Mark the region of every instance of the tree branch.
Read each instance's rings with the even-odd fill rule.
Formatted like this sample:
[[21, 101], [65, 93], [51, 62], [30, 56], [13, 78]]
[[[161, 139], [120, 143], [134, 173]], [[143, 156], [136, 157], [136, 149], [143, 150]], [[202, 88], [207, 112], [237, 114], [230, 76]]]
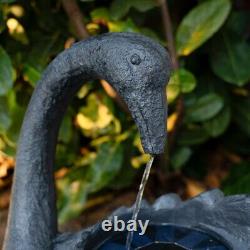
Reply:
[[[167, 0], [158, 0], [160, 5], [162, 15], [162, 19], [165, 33], [166, 41], [167, 39], [167, 44], [172, 61], [173, 69], [176, 70], [179, 68], [179, 63], [174, 41], [171, 18], [170, 19], [169, 9], [168, 5]], [[176, 104], [176, 108], [177, 118], [173, 127], [173, 129], [169, 135], [169, 152], [171, 152], [175, 144], [177, 133], [180, 126], [181, 125], [184, 112], [184, 106], [183, 97], [181, 94], [178, 99]]]
[[166, 0], [159, 0], [160, 6], [161, 7], [162, 19], [164, 28], [165, 36], [167, 43], [168, 48], [172, 59], [173, 68], [176, 69], [178, 69], [179, 65], [175, 47], [174, 39], [173, 34], [171, 18], [170, 17], [168, 5]]
[[69, 18], [71, 23], [75, 30], [77, 38], [81, 40], [86, 38], [89, 37], [88, 31], [83, 23], [83, 21], [84, 17], [77, 4], [76, 0], [62, 0], [62, 4], [64, 9], [67, 14], [68, 18]]

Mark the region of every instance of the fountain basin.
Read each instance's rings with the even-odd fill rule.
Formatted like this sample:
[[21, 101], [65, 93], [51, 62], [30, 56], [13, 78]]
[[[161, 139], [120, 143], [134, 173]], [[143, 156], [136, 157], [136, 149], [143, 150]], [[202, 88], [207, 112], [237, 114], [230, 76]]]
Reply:
[[[229, 248], [223, 243], [214, 237], [206, 233], [199, 230], [177, 226], [178, 225], [150, 225], [144, 235], [140, 235], [135, 231], [131, 246], [131, 250], [158, 250], [162, 249], [171, 250], [189, 250], [187, 249], [200, 250], [212, 249], [223, 250], [228, 250]], [[100, 246], [99, 246], [94, 249], [103, 250], [126, 250], [125, 244], [126, 240], [127, 232], [121, 232], [123, 233], [114, 234]]]
[[[153, 205], [150, 205], [144, 201], [137, 219], [145, 222], [146, 220], [150, 221], [145, 234], [140, 236], [138, 232], [134, 232], [134, 235], [131, 250], [148, 249], [167, 249], [226, 250], [250, 250], [250, 195], [241, 195], [225, 196], [218, 188], [204, 193], [186, 201], [182, 201], [176, 194], [170, 194], [164, 195], [157, 199]], [[116, 232], [110, 231], [108, 232], [102, 231], [101, 222], [76, 234], [71, 234], [67, 233], [59, 235], [55, 241], [54, 249], [59, 250], [73, 249], [92, 250], [113, 250], [126, 250], [125, 245], [127, 232]], [[131, 219], [133, 208], [121, 207], [112, 214], [108, 219], [113, 220], [114, 216], [119, 216], [120, 219], [126, 222]]]

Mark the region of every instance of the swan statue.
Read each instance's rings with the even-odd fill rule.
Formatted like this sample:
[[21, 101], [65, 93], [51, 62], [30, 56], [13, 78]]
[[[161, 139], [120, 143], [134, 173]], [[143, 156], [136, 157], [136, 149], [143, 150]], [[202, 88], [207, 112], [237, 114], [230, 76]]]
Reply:
[[56, 198], [53, 170], [56, 145], [59, 127], [69, 102], [85, 81], [96, 79], [106, 79], [125, 101], [139, 129], [144, 150], [151, 154], [158, 154], [163, 152], [166, 135], [166, 112], [165, 89], [169, 77], [170, 67], [169, 56], [164, 48], [152, 40], [142, 35], [131, 33], [109, 33], [93, 37], [77, 43], [57, 56], [48, 66], [37, 85], [32, 96], [26, 112], [21, 131], [16, 159], [16, 165], [12, 190], [12, 196], [4, 246], [4, 250], [44, 250], [53, 248], [53, 241], [58, 235], [57, 227]]
[[[3, 250], [92, 250], [96, 249], [107, 250], [113, 250], [126, 249], [120, 242], [108, 242], [112, 237], [113, 232], [105, 232], [100, 228], [100, 223], [76, 233], [59, 233], [57, 227], [56, 196], [54, 180], [54, 159], [58, 132], [64, 113], [72, 98], [85, 81], [96, 79], [106, 79], [125, 101], [139, 130], [144, 152], [153, 155], [163, 153], [166, 140], [166, 122], [167, 110], [165, 88], [169, 78], [171, 66], [169, 55], [164, 48], [149, 38], [135, 33], [109, 33], [89, 38], [77, 43], [57, 56], [46, 69], [35, 89], [27, 109], [21, 130], [16, 159], [16, 166], [14, 176], [7, 228], [4, 243]], [[182, 249], [203, 250], [211, 249], [224, 250], [228, 249], [239, 250], [250, 250], [250, 195], [242, 195], [226, 196], [219, 190], [215, 189], [201, 194], [184, 202], [175, 194], [164, 195], [157, 199], [152, 206], [144, 202], [138, 218], [142, 220], [149, 219], [151, 227], [145, 236], [139, 238], [140, 245], [132, 242], [133, 249]], [[111, 221], [115, 214], [125, 221], [130, 220], [132, 212], [131, 208], [121, 207], [110, 216]], [[152, 245], [147, 245], [150, 238]], [[127, 237], [122, 235], [123, 240]], [[102, 247], [104, 241], [106, 245]]]

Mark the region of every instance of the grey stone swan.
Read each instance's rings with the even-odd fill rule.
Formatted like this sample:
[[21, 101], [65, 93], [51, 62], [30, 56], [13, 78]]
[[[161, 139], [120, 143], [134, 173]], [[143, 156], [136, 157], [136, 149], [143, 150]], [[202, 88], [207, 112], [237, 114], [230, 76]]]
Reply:
[[53, 242], [58, 236], [57, 226], [56, 199], [53, 172], [55, 151], [58, 131], [62, 118], [71, 99], [85, 81], [93, 79], [106, 79], [125, 101], [139, 129], [142, 142], [145, 152], [152, 154], [162, 154], [166, 138], [166, 114], [165, 87], [168, 81], [170, 69], [170, 62], [168, 54], [164, 48], [152, 40], [142, 35], [131, 33], [109, 33], [84, 40], [77, 43], [57, 56], [46, 69], [35, 89], [27, 109], [20, 134], [12, 192], [12, 196], [4, 246], [4, 250], [39, 250], [54, 249]]
[[[141, 35], [132, 33], [110, 33], [90, 38], [77, 43], [57, 56], [46, 69], [33, 94], [26, 112], [20, 135], [12, 191], [12, 195], [4, 246], [4, 250], [73, 250], [77, 249], [92, 250], [97, 249], [109, 236], [101, 228], [99, 224], [75, 233], [59, 233], [57, 229], [56, 196], [53, 171], [55, 152], [58, 132], [62, 118], [71, 99], [85, 81], [92, 79], [104, 79], [109, 82], [125, 101], [139, 130], [142, 143], [145, 152], [153, 155], [163, 153], [166, 139], [166, 122], [167, 108], [165, 94], [165, 89], [170, 73], [170, 59], [166, 50], [155, 42]], [[165, 230], [159, 236], [167, 237], [168, 241], [162, 248], [158, 245], [153, 248], [139, 248], [143, 249], [216, 249], [250, 250], [250, 199], [249, 195], [224, 196], [220, 190], [211, 190], [184, 202], [175, 194], [164, 195], [157, 199], [153, 205], [144, 203], [139, 215], [138, 219], [144, 220], [149, 219], [151, 224], [165, 226], [174, 233], [167, 234]], [[122, 207], [113, 213], [126, 221], [131, 218], [131, 208]], [[170, 235], [183, 236], [169, 239]], [[218, 244], [210, 248], [209, 244]], [[183, 227], [187, 233], [183, 234]], [[158, 237], [153, 242], [159, 241]], [[213, 241], [210, 236], [217, 240]]]

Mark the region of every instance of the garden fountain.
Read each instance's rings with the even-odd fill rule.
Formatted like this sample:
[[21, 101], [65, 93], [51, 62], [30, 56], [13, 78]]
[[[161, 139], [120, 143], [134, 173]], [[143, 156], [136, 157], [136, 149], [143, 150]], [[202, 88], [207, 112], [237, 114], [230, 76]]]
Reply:
[[[85, 81], [92, 79], [105, 79], [112, 85], [125, 101], [138, 127], [144, 151], [152, 155], [163, 153], [166, 137], [166, 113], [165, 89], [170, 73], [170, 60], [165, 49], [147, 37], [132, 33], [110, 33], [90, 38], [77, 43], [57, 56], [45, 71], [33, 94], [25, 116], [19, 141], [9, 217], [4, 246], [4, 250], [39, 250], [54, 249], [58, 250], [85, 249], [117, 250], [125, 248], [127, 232], [103, 231], [100, 223], [76, 233], [58, 233], [57, 228], [56, 199], [53, 174], [53, 165], [58, 131], [62, 118], [71, 99]], [[143, 221], [150, 220], [150, 224], [145, 234], [141, 236], [135, 232], [131, 244], [131, 249], [237, 249], [241, 250], [250, 249], [250, 214], [249, 210], [250, 200], [247, 195], [239, 195], [226, 197], [218, 190], [212, 190], [183, 203], [175, 194], [170, 194], [160, 197], [152, 206], [144, 202], [137, 217]], [[121, 207], [109, 217], [112, 221], [114, 214], [125, 221], [131, 219], [133, 209]]]

